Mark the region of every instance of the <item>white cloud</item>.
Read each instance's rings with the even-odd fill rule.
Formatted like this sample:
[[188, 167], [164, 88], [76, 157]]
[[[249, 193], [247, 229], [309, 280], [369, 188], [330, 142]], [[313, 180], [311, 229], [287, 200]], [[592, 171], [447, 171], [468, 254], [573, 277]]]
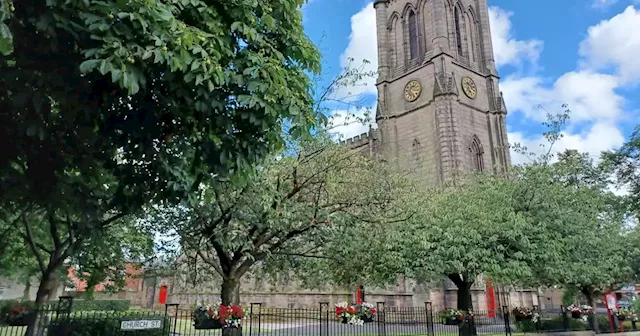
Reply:
[[376, 125], [372, 118], [375, 113], [376, 104], [372, 109], [366, 108], [361, 108], [354, 111], [340, 110], [335, 110], [330, 121], [329, 129], [332, 134], [336, 134], [340, 139], [348, 139], [360, 135], [369, 131], [370, 127], [375, 127]]
[[629, 6], [621, 13], [608, 20], [603, 20], [598, 24], [589, 28], [587, 38], [580, 45], [580, 55], [585, 59], [582, 66], [597, 69], [604, 69], [608, 67], [613, 67], [624, 81], [636, 81], [640, 80], [640, 37], [640, 9], [636, 10], [633, 6]]
[[555, 81], [550, 87], [546, 87], [542, 77], [507, 77], [501, 84], [507, 106], [512, 111], [522, 111], [527, 118], [538, 122], [546, 120], [546, 113], [537, 107], [541, 105], [552, 113], [563, 104], [568, 104], [572, 112], [571, 120], [577, 122], [604, 120], [610, 121], [619, 119], [624, 113], [624, 98], [614, 91], [621, 85], [619, 79], [615, 76], [593, 72], [588, 70], [572, 71], [564, 74]]
[[[554, 150], [574, 149], [596, 155], [601, 151], [622, 145], [624, 138], [617, 124], [625, 115], [625, 99], [617, 92], [625, 83], [619, 76], [598, 72], [602, 67], [615, 66], [631, 75], [640, 61], [638, 46], [640, 37], [633, 36], [634, 31], [640, 31], [640, 12], [630, 7], [622, 13], [589, 29], [588, 36], [580, 46], [580, 54], [583, 61], [580, 68], [566, 73], [555, 79], [544, 78], [536, 74], [538, 60], [543, 48], [543, 42], [537, 39], [519, 40], [514, 35], [511, 19], [514, 14], [496, 7], [490, 7], [490, 17], [494, 50], [497, 67], [511, 65], [517, 67], [527, 65], [533, 74], [525, 77], [513, 75], [500, 82], [508, 108], [512, 112], [519, 111], [523, 114], [511, 113], [509, 117], [510, 124], [538, 122], [546, 120], [546, 112], [536, 107], [541, 105], [554, 114], [565, 102], [572, 111], [571, 123]], [[348, 45], [341, 57], [341, 65], [346, 66], [350, 57], [357, 64], [364, 59], [372, 62], [367, 69], [374, 72], [377, 68], [377, 50], [375, 9], [370, 3], [351, 17], [351, 32]], [[520, 132], [510, 132], [510, 143], [519, 142], [540, 153], [539, 145], [545, 141], [540, 134], [532, 137]], [[354, 137], [369, 130], [369, 124], [349, 123], [333, 129], [346, 137]], [[365, 86], [357, 86], [343, 90], [343, 96], [348, 92], [354, 95], [367, 94], [376, 94], [375, 78], [368, 78]], [[522, 162], [522, 158], [514, 154], [514, 163]], [[345, 121], [338, 117], [333, 124], [341, 124]], [[335, 111], [344, 115], [345, 111]]]
[[[359, 67], [364, 60], [371, 62], [365, 66], [364, 71], [377, 71], [378, 66], [377, 43], [376, 16], [372, 1], [370, 2], [356, 14], [351, 17], [351, 33], [349, 37], [349, 42], [347, 47], [341, 56], [341, 66], [345, 67], [349, 65], [349, 59], [353, 59], [353, 66]], [[363, 94], [377, 94], [375, 83], [376, 79], [375, 76], [367, 76], [359, 85], [340, 88], [338, 95], [339, 97], [356, 96]]]
[[[589, 154], [596, 159], [602, 151], [608, 150], [622, 145], [625, 139], [619, 128], [614, 124], [606, 122], [598, 122], [582, 132], [575, 134], [566, 131], [562, 132], [563, 137], [554, 145], [551, 151], [553, 154], [569, 149], [574, 149]], [[509, 140], [511, 144], [519, 143], [527, 148], [529, 152], [533, 152], [537, 155], [543, 154], [548, 151], [549, 145], [546, 139], [541, 135], [533, 137], [527, 137], [523, 134], [519, 132], [508, 133]], [[526, 156], [512, 152], [512, 160], [514, 164], [525, 163], [529, 160]]]
[[617, 0], [593, 0], [592, 6], [596, 8], [602, 8], [610, 6], [617, 2]]
[[[588, 29], [588, 35], [580, 45], [580, 59], [577, 63], [578, 69], [565, 73], [554, 80], [535, 75], [526, 77], [511, 75], [500, 83], [509, 110], [523, 112], [524, 122], [533, 121], [539, 122], [545, 120], [547, 111], [554, 114], [562, 111], [561, 104], [567, 104], [572, 112], [569, 125], [563, 132], [563, 137], [553, 148], [554, 153], [568, 149], [575, 149], [596, 157], [603, 151], [620, 146], [624, 141], [624, 136], [617, 124], [628, 114], [625, 110], [626, 100], [618, 92], [628, 80], [638, 76], [633, 73], [640, 70], [640, 60], [628, 56], [640, 52], [640, 38], [633, 36], [633, 32], [640, 29], [640, 12], [628, 7], [624, 12]], [[546, 150], [539, 145], [548, 143], [541, 135], [530, 136], [520, 132], [510, 132], [509, 137], [510, 143], [520, 143], [536, 154], [540, 154]], [[598, 71], [611, 66], [616, 67], [621, 75], [603, 73]], [[522, 163], [528, 161], [521, 154], [512, 153], [513, 163]], [[514, 117], [513, 112], [509, 119], [513, 125]], [[538, 108], [541, 104], [545, 109]]]
[[512, 35], [512, 30], [511, 17], [513, 13], [504, 10], [498, 7], [490, 7], [489, 11], [489, 15], [496, 66], [500, 67], [506, 65], [519, 65], [526, 61], [532, 64], [536, 64], [543, 47], [543, 42], [535, 39], [529, 40], [517, 40]]

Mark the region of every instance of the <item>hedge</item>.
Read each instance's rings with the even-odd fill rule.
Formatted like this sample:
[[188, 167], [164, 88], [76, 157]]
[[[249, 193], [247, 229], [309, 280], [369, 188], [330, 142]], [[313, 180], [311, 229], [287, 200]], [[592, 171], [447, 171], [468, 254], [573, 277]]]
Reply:
[[47, 336], [119, 336], [123, 334], [120, 328], [122, 319], [134, 320], [137, 319], [159, 319], [163, 320], [163, 329], [137, 330], [126, 331], [126, 336], [166, 336], [170, 335], [171, 327], [171, 319], [165, 316], [160, 315], [138, 316], [131, 316], [124, 313], [119, 315], [104, 316], [102, 317], [96, 316], [76, 317], [65, 319], [59, 319], [50, 323]]
[[13, 300], [0, 300], [0, 325], [6, 325], [10, 323], [9, 318], [9, 314], [13, 305], [16, 301], [22, 306], [26, 305], [29, 311], [33, 304], [34, 303], [27, 301]]
[[[540, 323], [540, 331], [564, 331], [564, 323], [562, 315], [552, 319], [541, 319], [539, 323]], [[516, 322], [516, 326], [519, 332], [525, 333], [529, 333], [539, 331], [536, 328], [536, 324], [529, 320], [523, 320], [525, 321]], [[585, 323], [579, 320], [573, 319], [569, 317], [569, 327], [571, 331], [583, 331], [587, 329], [587, 327]]]
[[[73, 311], [126, 311], [130, 309], [131, 305], [131, 300], [119, 300], [115, 299], [113, 300], [74, 300], [72, 308]], [[33, 302], [30, 302], [18, 300], [0, 300], [0, 313], [12, 306], [13, 302], [17, 301], [21, 303], [26, 303], [33, 307]], [[50, 304], [57, 305], [57, 301], [51, 301]], [[0, 316], [0, 321], [2, 320], [2, 316]]]
[[[602, 333], [609, 333], [611, 332], [609, 319], [608, 315], [603, 315], [605, 316], [598, 316], [597, 320], [599, 331]], [[624, 320], [623, 325], [625, 332], [632, 331], [633, 327], [632, 326], [632, 322], [630, 321], [625, 321]], [[640, 327], [640, 322], [636, 322], [638, 327]]]
[[74, 300], [72, 309], [75, 311], [128, 311], [131, 305], [131, 300]]

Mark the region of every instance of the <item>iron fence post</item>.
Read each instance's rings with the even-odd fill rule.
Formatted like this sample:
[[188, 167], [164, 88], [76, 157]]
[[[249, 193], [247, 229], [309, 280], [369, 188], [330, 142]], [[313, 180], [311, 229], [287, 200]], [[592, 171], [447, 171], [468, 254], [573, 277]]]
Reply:
[[534, 324], [537, 332], [540, 332], [542, 328], [541, 322], [542, 312], [539, 306], [535, 305], [534, 304], [533, 313], [535, 317], [535, 314], [538, 314], [538, 317]]
[[[260, 332], [260, 327], [261, 319], [260, 321], [261, 309], [261, 303], [251, 303], [250, 306], [250, 314], [249, 335], [251, 336], [253, 333], [253, 325], [254, 317], [257, 315], [258, 327], [257, 325], [258, 330], [257, 333], [259, 336]], [[253, 308], [256, 307], [257, 309], [257, 314], [256, 313], [256, 309]]]
[[426, 313], [427, 323], [427, 332], [429, 336], [433, 336], [434, 334], [433, 315], [432, 307], [432, 303], [430, 302], [425, 302]]
[[505, 332], [505, 336], [510, 336], [512, 335], [510, 319], [510, 313], [508, 307], [509, 306], [502, 306], [503, 317], [504, 321]]
[[385, 303], [383, 302], [377, 302], [376, 304], [377, 308], [378, 316], [377, 322], [378, 336], [386, 336], [386, 316]]
[[637, 329], [636, 320], [634, 319], [632, 319], [632, 329], [633, 331], [637, 331]]
[[569, 331], [570, 327], [569, 320], [567, 315], [566, 306], [565, 308], [562, 304], [560, 307], [562, 316], [563, 324], [564, 331]]
[[72, 307], [74, 298], [71, 296], [61, 296], [59, 297], [58, 306], [56, 312], [56, 318], [58, 318], [61, 313], [64, 313], [66, 318], [68, 318], [71, 312]]
[[[165, 330], [169, 332], [171, 332], [173, 325], [173, 330], [172, 335], [176, 335], [177, 326], [178, 314], [178, 310], [179, 304], [177, 303], [168, 303], [166, 304], [165, 305], [165, 318], [163, 322], [163, 331]], [[174, 308], [175, 312], [174, 311], [173, 322], [169, 317], [169, 308]]]
[[[327, 302], [321, 302], [320, 305], [320, 312], [319, 310], [320, 318], [320, 336], [327, 335], [328, 335], [328, 322], [329, 317], [328, 312], [328, 307], [329, 303]], [[323, 333], [323, 315], [326, 314], [326, 318], [324, 320], [324, 331], [327, 333]]]

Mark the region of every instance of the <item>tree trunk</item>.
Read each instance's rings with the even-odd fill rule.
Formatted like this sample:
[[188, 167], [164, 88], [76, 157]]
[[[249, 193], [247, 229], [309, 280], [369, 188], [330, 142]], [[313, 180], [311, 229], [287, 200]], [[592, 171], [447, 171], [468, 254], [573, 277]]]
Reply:
[[30, 299], [31, 283], [31, 279], [29, 278], [26, 280], [25, 280], [22, 300], [27, 301], [31, 300]]
[[[472, 312], [473, 310], [471, 291], [472, 282], [467, 282], [466, 280], [462, 280], [456, 284], [458, 288], [457, 302], [459, 310], [463, 310], [466, 312]], [[460, 326], [459, 331], [459, 336], [473, 336], [477, 335], [477, 332], [473, 318], [473, 317], [468, 315]]]
[[39, 324], [45, 321], [45, 314], [40, 314], [39, 310], [50, 300], [57, 286], [56, 274], [55, 270], [47, 269], [42, 275], [38, 289], [34, 306], [37, 314], [35, 318], [29, 320], [26, 332], [26, 336], [38, 336], [41, 334], [43, 326]]
[[472, 311], [473, 308], [472, 303], [471, 288], [471, 284], [463, 280], [458, 286], [457, 305], [459, 310]]
[[592, 288], [588, 287], [583, 287], [582, 292], [588, 302], [586, 303], [594, 309], [594, 313], [592, 315], [588, 315], [588, 321], [590, 325], [590, 326], [596, 334], [599, 333], [599, 327], [597, 321], [595, 309], [595, 307], [594, 290]]
[[[221, 300], [223, 305], [239, 305], [239, 280], [235, 278], [231, 277], [225, 277], [222, 284], [221, 289]], [[242, 329], [226, 328], [222, 330], [222, 336], [242, 336]]]
[[221, 291], [221, 300], [223, 305], [239, 305], [239, 281], [234, 278], [224, 278], [223, 281]]

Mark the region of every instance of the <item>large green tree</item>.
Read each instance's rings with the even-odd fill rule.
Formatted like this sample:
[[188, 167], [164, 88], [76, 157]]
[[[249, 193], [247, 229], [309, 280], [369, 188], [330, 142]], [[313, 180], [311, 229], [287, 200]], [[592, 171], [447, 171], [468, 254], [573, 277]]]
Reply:
[[7, 219], [16, 225], [43, 272], [38, 301], [46, 300], [51, 290], [46, 280], [61, 267], [67, 257], [77, 255], [85, 245], [100, 244], [101, 234], [154, 198], [176, 201], [186, 198], [199, 181], [213, 173], [224, 175], [241, 171], [273, 149], [282, 146], [284, 133], [300, 136], [308, 132], [316, 119], [312, 104], [307, 73], [318, 70], [318, 53], [302, 30], [299, 0], [205, 2], [197, 0], [181, 1], [2, 1], [0, 7], [0, 138], [5, 145], [0, 155], [0, 205], [16, 211]]
[[[561, 286], [578, 289], [584, 296], [590, 305], [594, 306], [597, 295], [631, 280], [629, 245], [630, 240], [625, 226], [628, 210], [626, 199], [612, 193], [614, 185], [606, 163], [597, 163], [587, 154], [572, 150], [567, 150], [556, 155], [552, 151], [569, 119], [570, 114], [551, 116], [546, 124], [550, 129], [544, 134], [547, 142], [544, 146], [547, 150], [541, 155], [532, 157], [532, 161], [513, 170], [512, 180], [515, 185], [513, 197], [514, 210], [525, 218], [530, 225], [529, 236], [535, 248], [532, 278], [522, 280], [528, 285]], [[520, 153], [526, 153], [526, 148], [518, 147]]]
[[[403, 177], [395, 173], [384, 163], [365, 156], [321, 137], [273, 156], [257, 168], [243, 186], [215, 178], [201, 186], [196, 202], [180, 207], [158, 207], [154, 216], [150, 218], [151, 223], [162, 226], [179, 235], [182, 247], [186, 252], [194, 252], [222, 278], [221, 296], [223, 304], [238, 303], [237, 289], [243, 276], [256, 267], [275, 273], [286, 271], [283, 265], [296, 265], [302, 259], [324, 260], [326, 268], [341, 268], [345, 258], [359, 258], [358, 249], [350, 248], [358, 241], [354, 228], [371, 229], [382, 223], [400, 219], [406, 215], [399, 205], [400, 192], [412, 190]], [[348, 254], [340, 253], [332, 248], [339, 245], [333, 239], [340, 240]], [[299, 279], [315, 277], [317, 273], [305, 274], [298, 272]]]
[[632, 211], [638, 220], [640, 220], [640, 125], [638, 125], [632, 133], [628, 141], [618, 149], [614, 151], [610, 151], [603, 153], [603, 158], [608, 168], [612, 168], [616, 176], [621, 187], [628, 189], [629, 193], [629, 198]]
[[434, 190], [431, 197], [410, 220], [399, 228], [405, 233], [402, 243], [406, 265], [405, 274], [422, 281], [437, 281], [446, 276], [458, 288], [458, 309], [472, 310], [471, 287], [482, 275], [502, 284], [518, 283], [520, 279], [530, 276], [531, 272], [530, 265], [533, 248], [528, 238], [528, 223], [514, 212], [511, 199], [512, 187], [510, 181], [501, 177], [485, 174], [470, 176]]

